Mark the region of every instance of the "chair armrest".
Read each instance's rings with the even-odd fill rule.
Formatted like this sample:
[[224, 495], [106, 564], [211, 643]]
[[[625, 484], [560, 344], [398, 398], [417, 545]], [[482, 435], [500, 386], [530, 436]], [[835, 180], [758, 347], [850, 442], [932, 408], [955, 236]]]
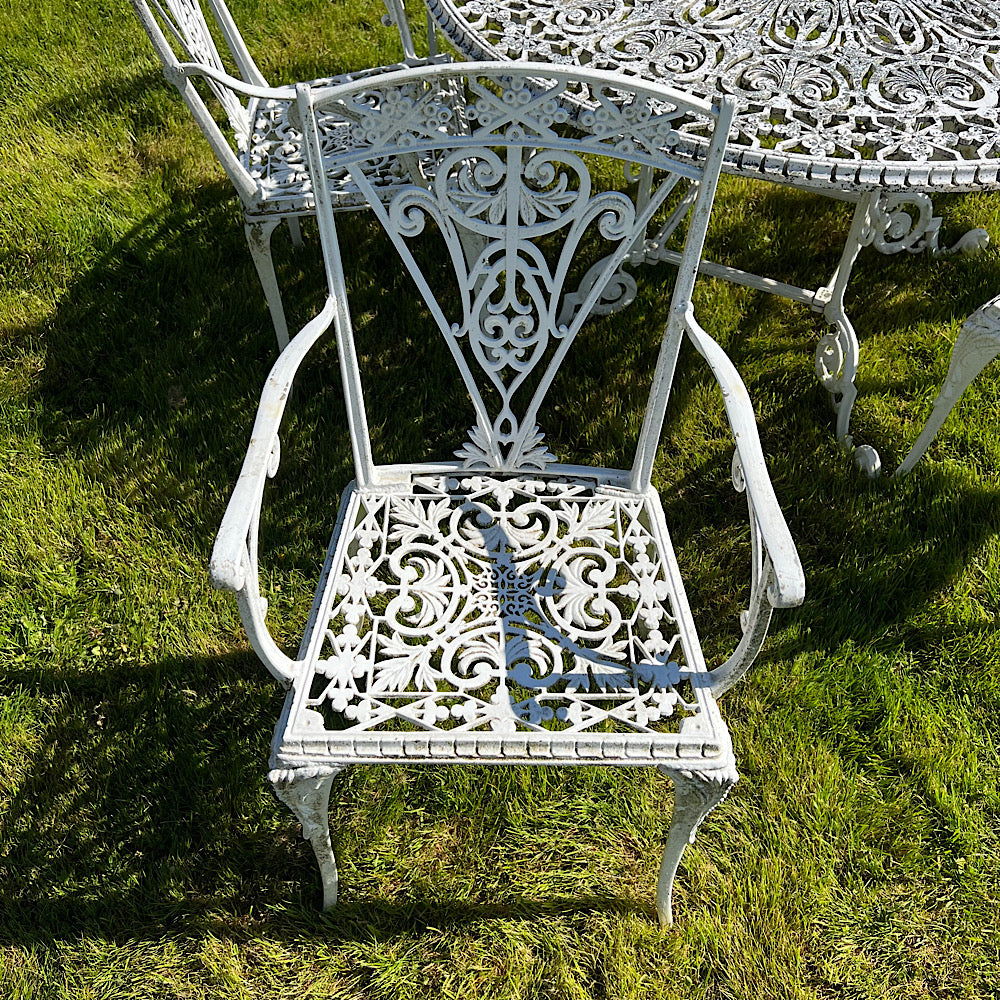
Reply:
[[195, 76], [201, 76], [237, 93], [262, 100], [280, 100], [295, 101], [295, 86], [266, 87], [250, 84], [223, 71], [202, 63], [180, 63], [175, 65], [165, 66], [163, 72], [168, 81], [179, 87], [182, 82]]
[[327, 300], [323, 310], [298, 333], [281, 353], [273, 366], [263, 389], [248, 448], [240, 474], [223, 517], [210, 560], [210, 574], [212, 582], [218, 588], [238, 592], [244, 588], [246, 581], [246, 559], [249, 535], [259, 512], [265, 480], [276, 472], [276, 451], [279, 427], [294, 378], [306, 354], [332, 323], [335, 312], [335, 301], [331, 295]]
[[[296, 98], [296, 84], [273, 87], [251, 84], [214, 67], [201, 63], [180, 63], [163, 69], [165, 77], [176, 86], [181, 82], [195, 76], [201, 76], [246, 97], [261, 100], [280, 100], [294, 102]], [[450, 65], [453, 61], [449, 54], [440, 54], [429, 57], [408, 57], [398, 64], [368, 68], [339, 75], [326, 81], [313, 81], [310, 86], [317, 87], [320, 92], [331, 89], [335, 90], [340, 87], [370, 77], [377, 77], [411, 66], [434, 65]], [[352, 108], [337, 104], [338, 113], [353, 119], [360, 119], [360, 114], [352, 114]], [[293, 106], [290, 111], [292, 123], [299, 124]]]
[[804, 574], [796, 548], [774, 492], [763, 456], [753, 407], [747, 390], [737, 370], [721, 347], [700, 327], [690, 306], [685, 315], [687, 331], [695, 347], [708, 363], [722, 390], [725, 408], [734, 437], [748, 496], [771, 568], [767, 597], [771, 606], [777, 608], [793, 607], [801, 604], [805, 594]]

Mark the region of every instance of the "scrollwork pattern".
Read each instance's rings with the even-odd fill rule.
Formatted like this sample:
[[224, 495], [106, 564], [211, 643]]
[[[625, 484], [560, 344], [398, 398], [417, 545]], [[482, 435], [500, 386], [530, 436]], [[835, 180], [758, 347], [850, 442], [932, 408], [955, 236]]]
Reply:
[[[494, 0], [429, 0], [432, 12], [461, 51], [477, 59], [534, 59], [595, 65], [666, 82], [710, 99], [720, 94], [733, 96], [738, 107], [733, 130], [735, 169], [754, 174], [764, 169], [765, 157], [746, 155], [758, 151], [791, 164], [839, 161], [838, 180], [851, 181], [846, 161], [857, 162], [856, 183], [871, 183], [871, 170], [859, 169], [865, 160], [885, 165], [884, 182], [902, 187], [911, 168], [933, 163], [940, 184], [942, 168], [952, 167], [952, 187], [971, 188], [997, 180], [997, 163], [981, 178], [967, 161], [996, 161], [1000, 155], [1000, 7], [986, 0], [780, 0]], [[680, 144], [701, 142], [698, 124], [690, 121], [679, 124]], [[927, 184], [927, 170], [915, 170], [911, 185]]]
[[400, 718], [417, 729], [510, 732], [549, 729], [578, 732], [609, 726], [647, 733], [659, 721], [698, 713], [677, 630], [668, 575], [651, 528], [647, 499], [633, 494], [605, 494], [588, 479], [507, 480], [471, 474], [467, 477], [422, 476], [408, 493], [356, 493], [349, 537], [340, 545], [345, 558], [328, 590], [322, 644], [311, 664], [311, 694], [302, 704], [302, 718], [316, 726], [324, 704], [343, 716], [347, 730], [375, 731]]
[[[607, 153], [626, 162], [669, 164], [662, 154], [678, 141], [677, 124], [690, 112], [640, 94], [627, 97], [592, 86], [589, 105], [582, 107], [566, 79], [534, 80], [512, 70], [471, 77], [464, 95], [425, 84], [385, 85], [377, 95], [336, 99], [319, 109], [352, 120], [349, 149], [334, 156], [358, 186], [374, 192], [381, 164], [412, 148], [429, 166], [419, 182], [386, 197], [376, 213], [400, 250], [444, 336], [472, 398], [476, 421], [458, 454], [469, 471], [543, 470], [552, 460], [536, 423], [536, 414], [554, 374], [582, 323], [594, 312], [605, 312], [630, 294], [630, 279], [618, 269], [644, 231], [633, 198], [619, 191], [594, 191], [584, 153]], [[460, 305], [448, 314], [407, 241], [432, 230], [439, 234], [458, 278]], [[583, 239], [593, 234], [614, 245], [581, 280], [575, 271]], [[660, 172], [658, 188], [668, 193], [677, 179]], [[442, 149], [442, 127], [446, 125], [452, 148]]]

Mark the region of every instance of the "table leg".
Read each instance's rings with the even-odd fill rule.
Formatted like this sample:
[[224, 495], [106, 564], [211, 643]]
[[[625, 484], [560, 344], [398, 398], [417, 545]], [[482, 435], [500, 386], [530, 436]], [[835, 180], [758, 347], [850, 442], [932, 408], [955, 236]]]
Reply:
[[970, 316], [962, 326], [953, 348], [945, 381], [935, 401], [931, 416], [910, 451], [896, 470], [895, 477], [903, 476], [912, 470], [927, 448], [965, 390], [989, 362], [1000, 355], [1000, 294]]
[[[881, 461], [877, 451], [867, 444], [853, 448], [849, 427], [850, 416], [857, 394], [855, 383], [859, 347], [857, 337], [844, 308], [843, 299], [854, 264], [862, 247], [870, 245], [883, 254], [926, 251], [935, 256], [960, 252], [973, 255], [988, 245], [990, 237], [984, 229], [972, 229], [950, 248], [939, 247], [940, 217], [934, 216], [931, 196], [920, 193], [893, 193], [877, 190], [860, 195], [842, 257], [830, 282], [817, 292], [817, 303], [824, 302], [824, 318], [835, 328], [821, 339], [816, 352], [817, 375], [830, 394], [837, 417], [837, 437], [842, 446], [852, 451], [856, 465], [872, 479], [880, 473]], [[903, 475], [913, 467], [964, 390], [988, 362], [1000, 352], [1000, 322], [988, 319], [998, 300], [994, 299], [968, 320], [955, 344], [948, 375], [926, 428], [895, 475]]]
[[865, 192], [859, 199], [842, 255], [831, 280], [816, 292], [816, 304], [822, 307], [824, 318], [833, 328], [820, 338], [815, 355], [816, 373], [822, 385], [830, 394], [832, 405], [837, 417], [836, 434], [838, 442], [853, 455], [855, 464], [870, 477], [878, 475], [882, 462], [875, 449], [867, 445], [854, 448], [849, 428], [851, 413], [857, 397], [855, 382], [859, 357], [859, 344], [857, 336], [844, 308], [844, 297], [855, 262], [862, 248], [872, 243], [874, 232], [872, 222], [873, 208], [880, 195], [879, 191]]
[[[849, 421], [857, 398], [856, 379], [860, 349], [857, 335], [844, 307], [844, 298], [857, 257], [863, 247], [872, 246], [881, 253], [918, 252], [925, 250], [934, 255], [959, 252], [973, 253], [987, 245], [990, 238], [984, 229], [971, 230], [951, 248], [941, 249], [938, 244], [941, 218], [933, 216], [931, 197], [918, 193], [895, 194], [878, 189], [857, 194], [836, 195], [856, 205], [849, 233], [837, 267], [827, 284], [813, 291], [703, 260], [699, 271], [806, 304], [823, 316], [832, 329], [821, 337], [815, 353], [816, 374], [829, 395], [836, 417], [836, 440], [851, 453], [857, 467], [872, 479], [881, 473], [881, 458], [871, 445], [854, 446]], [[950, 373], [936, 407], [927, 428], [896, 475], [905, 474], [919, 458], [959, 396], [990, 359], [1000, 353], [1000, 342], [992, 349], [981, 337], [969, 335], [956, 340], [952, 361], [956, 374]], [[630, 258], [629, 264], [664, 262], [676, 264], [681, 256], [664, 245], [675, 223], [672, 217], [661, 231]], [[597, 312], [613, 312], [628, 305], [635, 296], [635, 279], [622, 269], [609, 287]], [[576, 296], [567, 296], [566, 313], [567, 318], [592, 285], [593, 277], [587, 274]], [[995, 299], [984, 310], [996, 305]]]

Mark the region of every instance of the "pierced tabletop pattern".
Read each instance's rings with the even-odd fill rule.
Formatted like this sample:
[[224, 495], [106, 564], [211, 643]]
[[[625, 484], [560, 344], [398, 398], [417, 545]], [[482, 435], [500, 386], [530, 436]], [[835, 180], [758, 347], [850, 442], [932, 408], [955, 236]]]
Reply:
[[[284, 743], [286, 752], [307, 751], [310, 742], [352, 748], [358, 735], [394, 734], [400, 755], [434, 755], [433, 743], [464, 744], [466, 757], [488, 755], [491, 734], [532, 736], [533, 753], [551, 753], [553, 740], [614, 732], [641, 737], [641, 756], [679, 754], [677, 731], [702, 735], [685, 741], [693, 755], [719, 750], [696, 719], [711, 701], [700, 656], [685, 651], [686, 611], [656, 495], [642, 496], [583, 478], [505, 479], [458, 473], [454, 476], [422, 476], [404, 491], [354, 491], [346, 502], [348, 512], [331, 554], [329, 574]], [[626, 756], [624, 738], [599, 754]], [[367, 741], [368, 752], [382, 743]]]
[[527, 60], [585, 64], [637, 74], [672, 85], [711, 100], [729, 94], [738, 105], [726, 170], [773, 179], [845, 187], [972, 190], [997, 185], [1000, 174], [1000, 6], [986, 0], [511, 0], [425, 0], [432, 14], [456, 47], [471, 58]]

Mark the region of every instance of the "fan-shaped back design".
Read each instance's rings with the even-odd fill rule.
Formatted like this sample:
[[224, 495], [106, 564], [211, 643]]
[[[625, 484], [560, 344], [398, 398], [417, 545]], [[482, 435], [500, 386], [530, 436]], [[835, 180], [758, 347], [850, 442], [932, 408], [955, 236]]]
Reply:
[[[652, 440], [658, 434], [681, 330], [677, 309], [683, 316], [700, 256], [708, 214], [696, 207], [712, 203], [726, 132], [720, 128], [703, 164], [672, 158], [679, 124], [697, 115], [711, 134], [719, 112], [667, 90], [618, 77], [612, 86], [606, 78], [529, 64], [476, 64], [405, 72], [380, 79], [377, 87], [359, 85], [326, 92], [299, 88], [313, 174], [332, 153], [366, 197], [403, 259], [449, 347], [471, 397], [476, 421], [458, 455], [465, 469], [490, 472], [541, 471], [553, 460], [536, 422], [539, 408], [579, 329], [621, 281], [621, 267], [680, 183], [669, 228], [677, 229], [691, 213], [665, 342], [671, 343], [654, 384]], [[457, 302], [440, 297], [426, 264], [438, 257], [414, 254], [412, 242], [435, 230], [458, 280]], [[359, 373], [349, 360], [343, 375], [355, 425], [360, 482], [372, 476]], [[423, 170], [389, 200], [379, 199], [374, 181], [389, 159], [412, 165], [417, 151]], [[321, 199], [319, 212], [332, 288], [344, 287], [332, 211]], [[354, 123], [344, 145], [324, 149], [317, 138], [316, 115], [332, 112]], [[611, 190], [596, 182], [599, 164], [611, 161], [626, 182]], [[354, 357], [349, 317], [345, 308], [338, 335]]]

